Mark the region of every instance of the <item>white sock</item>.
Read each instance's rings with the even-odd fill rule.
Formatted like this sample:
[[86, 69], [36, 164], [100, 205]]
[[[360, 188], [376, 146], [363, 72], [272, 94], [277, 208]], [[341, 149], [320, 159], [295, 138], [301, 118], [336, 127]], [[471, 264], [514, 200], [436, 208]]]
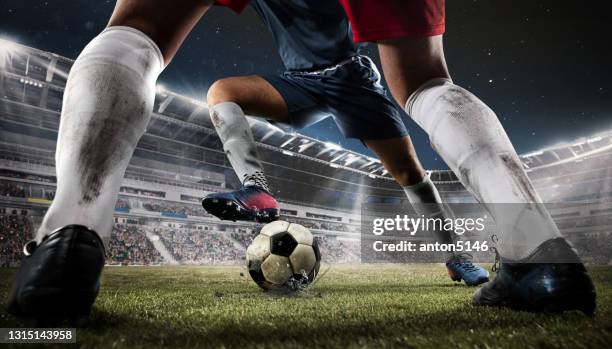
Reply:
[[519, 260], [527, 256], [544, 241], [561, 236], [549, 213], [540, 205], [516, 205], [508, 209], [510, 205], [493, 205], [497, 203], [541, 203], [541, 200], [523, 169], [522, 164], [495, 113], [474, 95], [447, 79], [434, 79], [427, 82], [411, 95], [406, 105], [406, 111], [428, 134], [432, 145], [465, 186], [481, 202], [486, 206], [500, 230], [498, 248], [502, 256], [508, 259]]
[[[403, 187], [404, 192], [418, 215], [422, 215], [431, 218], [436, 218], [444, 220], [447, 216], [446, 211], [438, 191], [431, 179], [429, 174], [427, 174], [420, 183]], [[443, 230], [437, 230], [432, 232], [437, 241], [444, 244], [453, 244], [456, 239], [455, 232]], [[447, 260], [453, 257], [454, 253], [450, 252], [445, 255]]]
[[57, 192], [54, 200], [45, 217], [37, 235], [38, 241], [52, 231], [69, 224], [81, 224], [93, 229], [104, 238], [109, 238], [112, 225], [112, 217], [120, 184], [127, 166], [138, 141], [144, 132], [151, 116], [155, 94], [155, 82], [164, 65], [163, 57], [155, 43], [142, 32], [128, 27], [109, 27], [90, 42], [81, 53], [72, 67], [65, 89], [56, 153]]
[[210, 108], [210, 112], [211, 120], [223, 144], [224, 151], [230, 162], [238, 177], [244, 185], [256, 185], [268, 191], [268, 186], [259, 157], [256, 144], [254, 140], [250, 126], [242, 109], [239, 105], [233, 102], [225, 102], [217, 104]]

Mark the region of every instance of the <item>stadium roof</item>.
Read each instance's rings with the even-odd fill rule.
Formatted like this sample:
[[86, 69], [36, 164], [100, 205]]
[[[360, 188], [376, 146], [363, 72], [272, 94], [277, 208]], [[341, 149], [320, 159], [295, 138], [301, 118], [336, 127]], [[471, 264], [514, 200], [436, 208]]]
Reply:
[[[343, 148], [339, 145], [320, 141], [295, 132], [287, 132], [262, 120], [253, 119], [252, 124], [254, 136], [261, 146], [271, 150], [280, 151], [287, 156], [294, 156], [325, 163], [334, 168], [340, 168], [360, 173], [375, 178], [391, 178], [378, 159], [366, 156]], [[148, 134], [214, 150], [220, 149], [220, 143], [211, 123], [206, 103], [170, 91], [158, 84], [153, 117], [147, 129]], [[0, 40], [0, 69], [3, 75], [16, 79], [26, 87], [42, 89], [42, 98], [55, 100], [37, 102], [59, 112], [61, 106], [61, 96], [73, 60], [58, 55], [4, 40]]]
[[546, 148], [533, 152], [527, 154], [521, 155], [521, 159], [525, 168], [529, 172], [538, 169], [562, 164], [567, 162], [578, 161], [583, 158], [612, 150], [612, 130], [597, 134], [587, 138], [581, 138], [569, 143], [554, 146]]
[[[59, 113], [63, 91], [73, 60], [54, 54], [0, 39], [0, 77], [5, 77], [21, 84], [25, 101], [35, 95], [37, 100], [28, 102]], [[219, 153], [219, 157], [223, 158], [220, 142], [210, 121], [207, 104], [203, 101], [196, 100], [170, 91], [158, 84], [153, 117], [147, 129], [147, 137], [141, 143], [153, 142], [156, 138], [169, 139], [179, 143], [199, 146]], [[288, 132], [254, 117], [251, 121], [254, 135], [260, 146], [293, 157], [298, 157], [325, 164], [333, 168], [344, 169], [374, 178], [391, 180], [390, 176], [377, 159], [345, 149], [336, 144], [323, 142], [295, 132]], [[612, 149], [612, 130], [591, 137], [525, 154], [520, 157], [527, 172], [572, 161]], [[432, 180], [439, 182], [453, 182], [458, 180], [451, 171], [432, 171]], [[44, 117], [41, 126], [45, 127]], [[33, 94], [36, 89], [41, 90]]]

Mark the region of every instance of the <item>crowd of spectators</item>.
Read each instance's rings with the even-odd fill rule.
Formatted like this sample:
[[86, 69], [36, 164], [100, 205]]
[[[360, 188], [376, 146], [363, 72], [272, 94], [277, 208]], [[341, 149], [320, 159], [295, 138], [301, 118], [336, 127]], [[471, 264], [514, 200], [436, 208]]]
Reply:
[[[321, 254], [323, 262], [336, 264], [343, 263], [358, 263], [360, 254], [360, 245], [358, 240], [354, 240], [338, 239], [333, 236], [319, 235], [315, 235]], [[241, 244], [244, 248], [248, 247], [256, 236], [256, 232], [248, 230], [240, 229], [239, 230], [231, 233], [231, 238]]]
[[194, 205], [182, 203], [175, 203], [167, 201], [157, 200], [149, 200], [145, 201], [142, 201], [142, 208], [149, 211], [165, 213], [186, 217], [187, 216], [195, 216], [204, 217], [211, 216], [199, 205]]
[[[164, 259], [146, 235], [146, 230], [158, 237], [166, 248], [179, 263], [195, 265], [226, 264], [244, 264], [245, 251], [257, 233], [254, 229], [241, 228], [228, 232], [182, 228], [178, 229], [163, 227], [154, 228], [131, 224], [114, 224], [107, 252], [107, 263], [117, 265], [156, 265], [164, 263]], [[33, 237], [35, 229], [32, 222], [27, 216], [14, 214], [0, 215], [0, 267], [17, 266], [22, 257], [23, 245]], [[612, 264], [612, 232], [593, 232], [595, 233], [571, 234], [567, 237], [577, 249], [584, 261], [588, 263], [605, 264]], [[358, 263], [360, 259], [360, 242], [356, 239], [345, 239], [329, 235], [315, 235], [321, 252], [323, 262], [328, 264], [349, 263]], [[439, 254], [433, 254], [429, 257], [425, 254], [414, 254], [414, 262], [439, 261]], [[492, 262], [493, 256], [491, 252], [487, 253], [474, 253], [475, 260], [479, 262]]]
[[130, 207], [129, 201], [121, 198], [118, 198], [115, 207], [116, 210], [122, 210], [129, 211]]
[[359, 263], [360, 259], [360, 245], [358, 240], [341, 240], [334, 236], [318, 235], [316, 237], [321, 254], [322, 262], [330, 264], [353, 263]]
[[237, 231], [231, 232], [230, 237], [237, 242], [245, 248], [247, 248], [252, 242], [256, 235], [256, 232], [250, 230], [238, 229]]
[[190, 229], [184, 229], [156, 228], [153, 233], [160, 236], [163, 243], [177, 261], [183, 264], [231, 264], [242, 263], [244, 260], [244, 250], [236, 248], [233, 242], [219, 233], [211, 231], [205, 231]]
[[156, 191], [126, 187], [120, 187], [120, 192], [124, 192], [127, 193], [152, 197], [164, 198], [165, 197], [165, 193], [160, 191]]
[[56, 183], [55, 177], [45, 176], [28, 173], [8, 170], [2, 169], [0, 172], [0, 176], [14, 178], [29, 180], [50, 183]]
[[129, 225], [115, 224], [111, 233], [111, 237], [107, 254], [107, 263], [123, 265], [127, 264], [136, 265], [156, 265], [163, 262], [163, 258], [146, 236], [146, 234], [142, 228], [136, 225]]
[[0, 194], [1, 196], [10, 197], [19, 197], [21, 198], [26, 197], [26, 191], [24, 186], [22, 185], [11, 182], [1, 182], [0, 185]]
[[50, 200], [50, 201], [54, 200], [54, 199], [56, 192], [53, 190], [46, 190], [45, 189], [44, 194], [45, 199]]
[[32, 225], [27, 216], [15, 215], [2, 215], [0, 218], [0, 266], [3, 267], [16, 266], [22, 258], [22, 252], [24, 244], [31, 239], [32, 239], [34, 230]]
[[315, 230], [324, 230], [342, 232], [349, 232], [360, 233], [360, 225], [322, 221], [320, 220], [310, 220], [283, 216], [282, 219], [290, 222], [299, 224], [304, 226], [307, 228]]
[[55, 195], [55, 189], [50, 189], [50, 187], [43, 187], [39, 185], [24, 184], [8, 181], [2, 181], [0, 184], [0, 196], [11, 197], [24, 198], [28, 197], [43, 198], [49, 200], [53, 200]]

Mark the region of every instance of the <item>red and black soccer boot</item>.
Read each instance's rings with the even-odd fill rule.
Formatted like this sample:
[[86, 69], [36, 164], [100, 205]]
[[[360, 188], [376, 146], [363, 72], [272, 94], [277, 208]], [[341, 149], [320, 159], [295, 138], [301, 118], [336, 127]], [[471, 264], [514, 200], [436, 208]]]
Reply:
[[28, 242], [24, 247], [24, 255], [11, 292], [8, 301], [8, 311], [15, 316], [40, 320], [51, 319], [71, 319], [89, 315], [92, 306], [97, 296], [100, 285], [100, 277], [105, 261], [105, 253], [102, 241], [96, 232], [82, 225], [69, 225], [56, 230], [44, 238], [39, 245], [34, 241]]
[[542, 243], [531, 255], [521, 261], [511, 261], [498, 258], [500, 264], [494, 279], [485, 285], [474, 294], [474, 304], [488, 306], [507, 307], [512, 309], [538, 312], [555, 313], [574, 310], [578, 310], [588, 315], [592, 315], [596, 307], [596, 293], [592, 282], [576, 252], [564, 238], [555, 238]]
[[262, 223], [266, 223], [274, 221], [279, 218], [280, 210], [279, 205], [275, 198], [267, 191], [259, 186], [251, 185], [245, 186], [243, 185], [239, 190], [231, 192], [208, 194], [202, 201], [202, 205], [207, 212], [223, 220], [238, 221], [254, 221]]

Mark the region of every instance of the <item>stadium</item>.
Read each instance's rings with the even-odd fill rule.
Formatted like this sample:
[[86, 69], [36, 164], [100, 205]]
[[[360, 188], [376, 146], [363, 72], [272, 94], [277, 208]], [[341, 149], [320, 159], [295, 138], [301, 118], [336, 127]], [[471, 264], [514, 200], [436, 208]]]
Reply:
[[[303, 298], [276, 298], [261, 294], [244, 273], [245, 249], [258, 231], [258, 224], [221, 221], [205, 212], [199, 203], [204, 194], [234, 189], [240, 184], [229, 164], [210, 121], [206, 103], [185, 97], [158, 85], [153, 117], [128, 166], [115, 209], [114, 226], [107, 253], [107, 267], [104, 278], [105, 287], [92, 319], [92, 327], [117, 332], [117, 338], [97, 337], [86, 331], [82, 336], [94, 347], [109, 339], [116, 346], [237, 346], [241, 345], [294, 346], [307, 343], [328, 348], [345, 342], [357, 347], [373, 345], [398, 347], [434, 345], [460, 339], [461, 346], [494, 346], [491, 338], [502, 333], [505, 326], [516, 326], [503, 346], [519, 346], [524, 335], [532, 336], [529, 346], [568, 346], [579, 343], [603, 346], [612, 340], [609, 320], [612, 309], [612, 261], [612, 130], [521, 155], [524, 166], [545, 203], [561, 204], [550, 212], [564, 235], [575, 245], [584, 261], [592, 266], [600, 300], [597, 324], [570, 314], [562, 325], [549, 316], [520, 313], [499, 320], [494, 310], [475, 309], [468, 304], [473, 289], [451, 284], [442, 265], [360, 265], [361, 203], [402, 203], [405, 195], [378, 160], [293, 132], [288, 132], [253, 117], [252, 126], [274, 194], [281, 200], [281, 219], [308, 227], [319, 240], [325, 273]], [[3, 40], [0, 56], [0, 261], [2, 280], [9, 280], [19, 262], [23, 245], [32, 238], [55, 194], [54, 158], [64, 86], [73, 60]], [[469, 203], [475, 200], [450, 171], [432, 170], [431, 175], [446, 203]], [[285, 321], [296, 330], [274, 337], [276, 342], [264, 342]], [[560, 333], [571, 330], [564, 342], [543, 336], [539, 331]], [[274, 320], [259, 327], [258, 311], [273, 314]], [[15, 320], [0, 312], [0, 327], [9, 327]], [[251, 306], [243, 315], [229, 314], [236, 305]], [[428, 313], [428, 326], [416, 326], [422, 313]], [[378, 336], [363, 336], [361, 326], [369, 326]], [[158, 331], [166, 326], [177, 334], [166, 338]], [[492, 255], [475, 256], [479, 262], [493, 263]], [[489, 320], [500, 324], [491, 331], [481, 324]], [[488, 337], [470, 336], [461, 329], [479, 333], [489, 332]], [[8, 284], [2, 281], [0, 294], [6, 300]], [[112, 323], [134, 323], [138, 324], [116, 329]], [[309, 338], [310, 330], [316, 330], [320, 337]], [[300, 314], [300, 321], [284, 312]], [[448, 319], [444, 307], [450, 307], [452, 314]], [[362, 307], [373, 309], [368, 318]], [[240, 327], [227, 328], [240, 320]], [[477, 325], [469, 317], [479, 317]], [[531, 327], [527, 323], [533, 321], [539, 325]], [[377, 279], [376, 288], [370, 282]]]

